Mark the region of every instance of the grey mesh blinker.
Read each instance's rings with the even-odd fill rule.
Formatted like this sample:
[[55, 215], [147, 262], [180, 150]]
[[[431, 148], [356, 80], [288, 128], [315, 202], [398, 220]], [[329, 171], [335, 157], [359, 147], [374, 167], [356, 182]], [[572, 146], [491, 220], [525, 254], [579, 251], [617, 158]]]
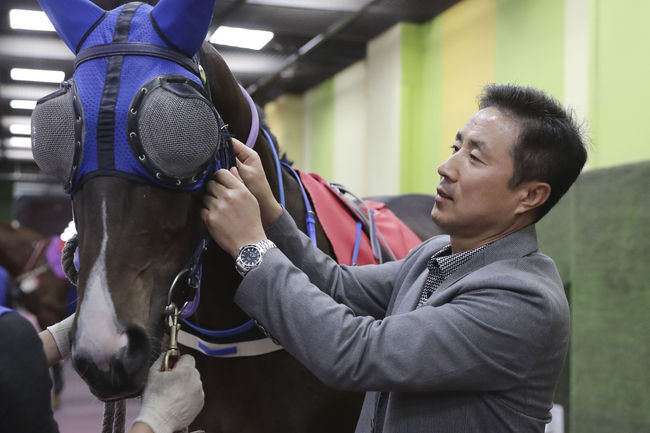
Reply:
[[156, 77], [145, 84], [132, 100], [127, 121], [127, 131], [131, 148], [142, 166], [159, 181], [174, 186], [187, 186], [195, 184], [205, 175], [205, 171], [213, 160], [220, 138], [222, 123], [214, 107], [198, 84], [182, 75], [166, 75]]
[[35, 161], [43, 172], [53, 176], [63, 183], [66, 191], [70, 191], [80, 160], [84, 132], [82, 107], [79, 101], [77, 88], [73, 79], [62, 83], [59, 90], [40, 99], [32, 113], [31, 122], [31, 130], [32, 152]]

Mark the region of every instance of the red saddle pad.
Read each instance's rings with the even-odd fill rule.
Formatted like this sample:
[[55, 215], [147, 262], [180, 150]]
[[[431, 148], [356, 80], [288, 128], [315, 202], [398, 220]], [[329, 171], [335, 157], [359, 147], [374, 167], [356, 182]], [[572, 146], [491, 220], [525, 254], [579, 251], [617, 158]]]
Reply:
[[[316, 215], [333, 247], [336, 258], [339, 263], [348, 265], [352, 264], [352, 260], [356, 235], [356, 219], [354, 211], [348, 201], [317, 174], [298, 171], [304, 187], [311, 199]], [[405, 257], [410, 250], [422, 242], [417, 236], [382, 203], [366, 200], [365, 203], [371, 208], [376, 226], [390, 247], [397, 260]], [[357, 265], [372, 264], [378, 263], [373, 254], [368, 236], [362, 232], [360, 246], [357, 259]]]

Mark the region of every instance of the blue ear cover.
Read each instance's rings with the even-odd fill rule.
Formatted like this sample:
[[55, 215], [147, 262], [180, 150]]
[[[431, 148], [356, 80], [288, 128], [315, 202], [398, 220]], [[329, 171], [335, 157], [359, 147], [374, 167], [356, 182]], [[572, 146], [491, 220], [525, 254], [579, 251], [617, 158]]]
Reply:
[[167, 42], [171, 43], [173, 47], [183, 52], [191, 57], [198, 51], [207, 33], [210, 24], [215, 3], [215, 0], [160, 0], [151, 13], [155, 24], [160, 32], [162, 32]]
[[105, 12], [103, 9], [88, 0], [38, 0], [42, 8], [53, 24], [58, 34], [66, 44], [71, 51], [75, 53], [80, 42], [89, 29], [98, 21]]

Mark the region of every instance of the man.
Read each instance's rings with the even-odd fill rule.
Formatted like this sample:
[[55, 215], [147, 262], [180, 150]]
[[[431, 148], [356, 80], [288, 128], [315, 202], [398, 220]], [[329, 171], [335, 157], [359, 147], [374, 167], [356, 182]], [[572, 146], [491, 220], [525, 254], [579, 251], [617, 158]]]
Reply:
[[237, 260], [237, 269], [245, 276], [236, 293], [235, 302], [319, 378], [334, 387], [367, 391], [356, 432], [517, 433], [542, 432], [549, 419], [554, 389], [566, 354], [569, 336], [569, 309], [560, 278], [552, 260], [538, 251], [534, 224], [554, 205], [576, 179], [586, 160], [586, 150], [577, 127], [559, 104], [535, 89], [495, 85], [486, 87], [478, 111], [457, 134], [451, 157], [438, 168], [440, 179], [431, 218], [450, 235], [433, 238], [412, 250], [406, 258], [397, 262], [359, 267], [341, 266], [313, 247], [273, 198], [256, 153], [235, 142], [240, 172], [220, 170], [207, 188], [203, 218], [216, 242]]

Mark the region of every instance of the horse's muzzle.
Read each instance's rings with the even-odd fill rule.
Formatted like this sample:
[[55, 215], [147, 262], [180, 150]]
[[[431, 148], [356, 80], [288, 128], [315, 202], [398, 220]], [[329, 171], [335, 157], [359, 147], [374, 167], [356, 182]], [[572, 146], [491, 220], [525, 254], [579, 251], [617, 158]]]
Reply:
[[107, 360], [107, 364], [100, 367], [90, 354], [78, 349], [73, 344], [72, 353], [73, 367], [89, 386], [92, 393], [101, 400], [108, 401], [131, 397], [140, 394], [146, 381], [151, 358], [151, 345], [148, 337], [142, 328], [133, 326], [126, 330], [128, 345], [112, 355], [111, 359]]

